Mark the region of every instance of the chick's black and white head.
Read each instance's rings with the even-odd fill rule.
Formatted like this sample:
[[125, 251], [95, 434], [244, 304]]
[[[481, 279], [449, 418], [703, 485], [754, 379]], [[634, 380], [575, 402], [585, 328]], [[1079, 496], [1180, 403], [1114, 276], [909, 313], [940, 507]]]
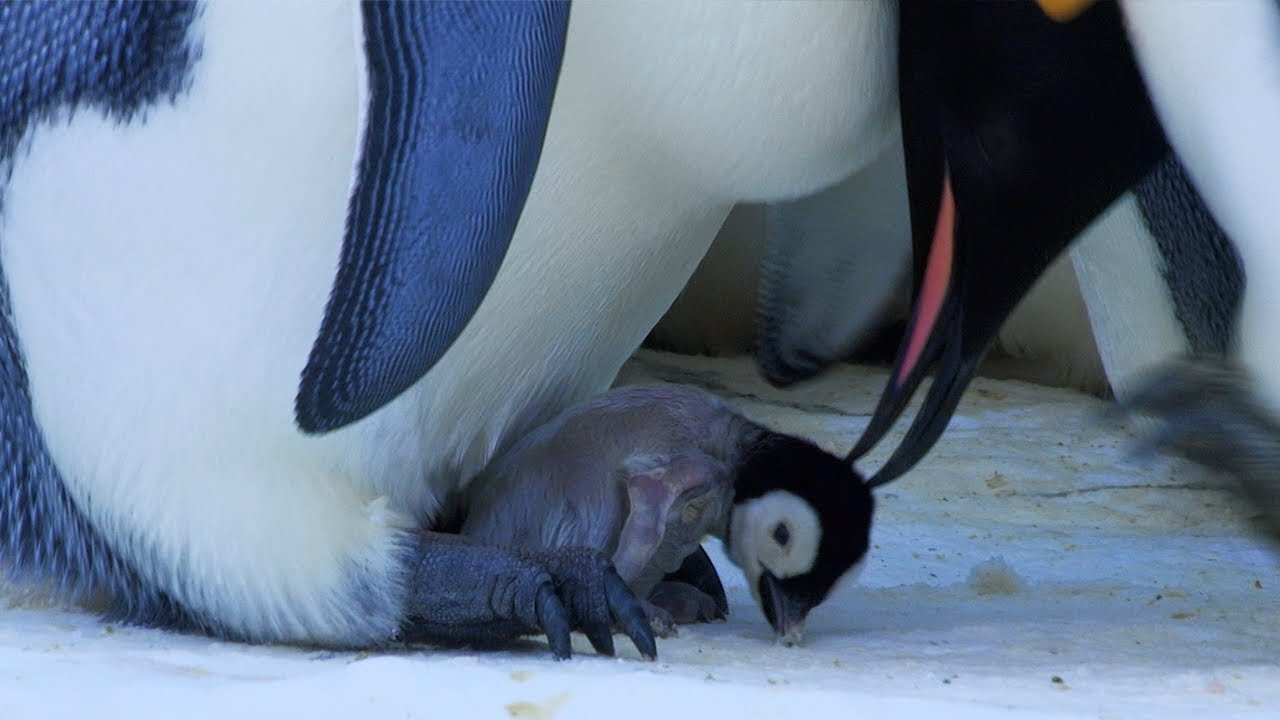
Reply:
[[873, 506], [872, 495], [859, 474], [845, 461], [804, 440], [768, 431], [745, 452], [736, 476], [734, 500], [727, 539], [730, 558], [744, 570], [751, 591], [780, 640], [789, 644], [799, 641], [808, 612], [825, 600], [842, 581], [856, 576], [868, 548]]

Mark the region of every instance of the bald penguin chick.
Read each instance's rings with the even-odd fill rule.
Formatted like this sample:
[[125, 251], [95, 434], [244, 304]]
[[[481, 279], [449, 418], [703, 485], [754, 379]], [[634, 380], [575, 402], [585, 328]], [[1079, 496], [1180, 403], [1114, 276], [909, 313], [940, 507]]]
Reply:
[[869, 490], [851, 466], [808, 441], [770, 430], [741, 416], [719, 398], [688, 386], [621, 387], [570, 409], [524, 438], [489, 466], [468, 490], [461, 533], [491, 543], [516, 547], [588, 546], [611, 556], [619, 574], [639, 597], [649, 597], [666, 575], [680, 568], [708, 534], [722, 539], [779, 639], [789, 645], [799, 641], [808, 612], [824, 600], [842, 578], [855, 576], [867, 549], [873, 504]]

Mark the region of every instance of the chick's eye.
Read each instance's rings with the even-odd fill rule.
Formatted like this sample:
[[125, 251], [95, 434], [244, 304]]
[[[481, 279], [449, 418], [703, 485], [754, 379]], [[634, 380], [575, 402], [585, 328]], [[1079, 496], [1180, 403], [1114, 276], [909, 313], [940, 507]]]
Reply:
[[775, 526], [772, 535], [773, 539], [781, 546], [786, 546], [790, 538], [790, 532], [788, 527], [784, 523], [780, 523]]

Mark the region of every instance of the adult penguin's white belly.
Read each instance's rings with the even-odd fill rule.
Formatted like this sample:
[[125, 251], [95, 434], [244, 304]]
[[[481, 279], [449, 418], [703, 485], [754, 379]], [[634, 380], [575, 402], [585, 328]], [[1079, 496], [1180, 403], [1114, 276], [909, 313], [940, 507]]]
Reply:
[[72, 497], [113, 545], [131, 549], [138, 571], [196, 611], [223, 619], [229, 631], [262, 637], [342, 639], [364, 599], [349, 598], [352, 566], [370, 583], [395, 584], [394, 547], [402, 532], [476, 472], [498, 447], [566, 404], [603, 388], [683, 286], [733, 202], [807, 194], [850, 173], [888, 138], [893, 104], [892, 8], [883, 4], [576, 4], [541, 165], [504, 265], [471, 323], [435, 368], [403, 395], [364, 421], [324, 436], [306, 437], [295, 428], [293, 404], [300, 374], [318, 332], [338, 261], [362, 113], [358, 15], [348, 5], [284, 4], [211, 3], [197, 21], [206, 41], [188, 93], [179, 104], [152, 107], [146, 124], [124, 126], [91, 110], [32, 130], [5, 189], [1, 255], [38, 421]]
[[[399, 519], [377, 511], [367, 478], [370, 437], [360, 431], [310, 439], [297, 431], [292, 410], [300, 371], [318, 330], [338, 260], [357, 141], [362, 58], [356, 51], [357, 17], [350, 6], [211, 4], [195, 22], [204, 47], [182, 102], [151, 107], [146, 124], [127, 124], [82, 108], [67, 122], [50, 122], [29, 132], [29, 152], [19, 151], [5, 193], [2, 258], [38, 423], [70, 493], [112, 546], [132, 549], [137, 571], [198, 612], [225, 619], [230, 630], [256, 634], [332, 637], [346, 563], [367, 564], [376, 582], [383, 579]], [[221, 578], [225, 591], [208, 586], [209, 577]]]
[[1276, 242], [1276, 170], [1280, 160], [1280, 142], [1276, 135], [1280, 109], [1280, 8], [1274, 0], [1237, 0], [1221, 3], [1173, 3], [1127, 0], [1122, 4], [1133, 45], [1153, 100], [1170, 141], [1177, 150], [1205, 200], [1240, 253], [1248, 279], [1240, 316], [1238, 354], [1250, 368], [1261, 392], [1273, 409], [1280, 409], [1280, 335], [1276, 331], [1275, 312], [1280, 303], [1280, 247]]
[[605, 387], [680, 292], [735, 201], [795, 197], [833, 183], [873, 157], [892, 136], [895, 117], [892, 8], [880, 3], [663, 4], [580, 3], [573, 7], [564, 61], [540, 168], [504, 265], [481, 307], [452, 349], [413, 392], [420, 426], [431, 429], [426, 463], [440, 472], [470, 474], [503, 443], [555, 410]]

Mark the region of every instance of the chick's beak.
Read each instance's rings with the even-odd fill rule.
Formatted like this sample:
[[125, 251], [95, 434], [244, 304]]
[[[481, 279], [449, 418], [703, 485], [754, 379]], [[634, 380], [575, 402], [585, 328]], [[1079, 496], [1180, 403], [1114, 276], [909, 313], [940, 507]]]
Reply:
[[776, 639], [784, 645], [791, 646], [799, 644], [803, 640], [804, 622], [813, 604], [804, 599], [788, 593], [781, 583], [772, 573], [764, 571], [759, 579], [759, 591], [762, 608], [775, 633]]

